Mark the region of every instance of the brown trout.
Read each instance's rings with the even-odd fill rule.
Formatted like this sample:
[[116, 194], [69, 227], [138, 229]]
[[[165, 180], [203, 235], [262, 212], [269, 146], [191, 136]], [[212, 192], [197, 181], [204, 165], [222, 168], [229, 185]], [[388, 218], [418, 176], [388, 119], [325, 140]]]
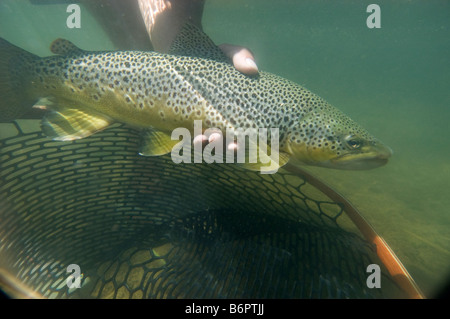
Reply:
[[59, 39], [52, 42], [51, 51], [57, 55], [41, 58], [0, 39], [0, 120], [6, 121], [19, 118], [33, 106], [45, 110], [41, 124], [43, 132], [53, 139], [65, 141], [87, 137], [117, 122], [123, 123], [138, 129], [146, 130], [144, 145], [140, 151], [142, 155], [161, 155], [169, 153], [178, 141], [171, 140], [171, 133], [174, 129], [182, 127], [194, 132], [194, 121], [201, 121], [203, 128], [216, 128], [223, 130], [274, 128], [279, 129], [279, 159], [275, 166], [275, 170], [291, 160], [295, 163], [342, 169], [369, 169], [384, 165], [392, 154], [391, 150], [348, 117], [318, 96], [297, 84], [267, 72], [261, 72], [256, 76], [247, 76], [237, 71], [222, 53], [207, 36], [195, 27], [187, 25], [176, 39], [169, 54], [135, 51], [88, 52], [80, 49], [67, 40]]

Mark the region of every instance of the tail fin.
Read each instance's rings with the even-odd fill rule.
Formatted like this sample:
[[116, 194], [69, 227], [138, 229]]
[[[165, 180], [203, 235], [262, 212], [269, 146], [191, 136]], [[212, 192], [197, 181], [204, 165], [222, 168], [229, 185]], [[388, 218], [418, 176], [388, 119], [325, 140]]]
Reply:
[[13, 45], [2, 38], [0, 38], [0, 122], [7, 122], [21, 117], [29, 111], [30, 111], [34, 100], [27, 95], [25, 91], [25, 83], [29, 78], [28, 74], [31, 64], [39, 58], [39, 57]]

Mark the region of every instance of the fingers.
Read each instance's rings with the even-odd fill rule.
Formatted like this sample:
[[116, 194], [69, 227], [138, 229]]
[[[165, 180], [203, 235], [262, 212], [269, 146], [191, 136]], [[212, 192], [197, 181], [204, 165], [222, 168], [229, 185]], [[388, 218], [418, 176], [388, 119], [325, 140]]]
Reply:
[[243, 47], [229, 44], [222, 44], [218, 46], [225, 54], [228, 57], [233, 61], [233, 64], [237, 70], [245, 74], [250, 75], [256, 75], [259, 71], [254, 58], [253, 54], [247, 49]]
[[210, 129], [205, 132], [205, 134], [198, 135], [194, 137], [193, 142], [194, 145], [198, 144], [202, 144], [203, 147], [210, 143], [215, 142], [213, 141], [219, 140], [223, 138], [222, 135], [221, 131], [218, 129]]
[[193, 144], [195, 145], [202, 144], [200, 145], [204, 146], [206, 145], [208, 141], [208, 137], [205, 135], [197, 135], [193, 140]]
[[[223, 143], [223, 136], [220, 130], [217, 129], [216, 132], [214, 129], [213, 131], [208, 133], [208, 135], [203, 134], [194, 137], [193, 142], [194, 146], [199, 144], [202, 145], [202, 150], [208, 144], [217, 141], [221, 144]], [[224, 151], [229, 150], [237, 151], [238, 147], [237, 142], [233, 141], [223, 146], [224, 147]]]

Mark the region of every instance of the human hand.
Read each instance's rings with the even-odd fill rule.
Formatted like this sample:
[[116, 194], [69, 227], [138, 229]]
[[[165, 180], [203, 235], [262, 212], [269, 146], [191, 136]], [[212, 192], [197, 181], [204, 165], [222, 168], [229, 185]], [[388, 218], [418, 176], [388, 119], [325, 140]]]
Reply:
[[254, 58], [253, 54], [246, 48], [239, 46], [228, 44], [222, 44], [218, 46], [224, 53], [227, 57], [231, 59], [235, 68], [239, 71], [245, 74], [250, 75], [256, 75], [259, 71]]
[[[201, 21], [203, 12], [204, 0], [138, 0], [140, 10], [154, 49], [159, 52], [168, 52], [173, 41], [185, 23], [190, 23], [202, 29]], [[230, 60], [232, 60], [234, 67], [239, 71], [247, 75], [254, 75], [258, 73], [258, 69], [253, 54], [247, 49], [243, 47], [229, 44], [222, 44], [219, 47]]]

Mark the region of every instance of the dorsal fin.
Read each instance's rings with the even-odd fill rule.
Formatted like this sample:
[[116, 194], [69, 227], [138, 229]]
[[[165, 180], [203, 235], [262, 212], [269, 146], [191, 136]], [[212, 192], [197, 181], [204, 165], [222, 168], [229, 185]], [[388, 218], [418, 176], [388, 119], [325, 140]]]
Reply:
[[175, 39], [169, 51], [169, 54], [205, 58], [222, 62], [231, 62], [206, 34], [197, 27], [189, 23], [186, 23]]
[[58, 38], [51, 43], [50, 48], [51, 52], [55, 54], [62, 55], [69, 55], [78, 54], [83, 52], [85, 51], [81, 49], [68, 40], [60, 38]]

